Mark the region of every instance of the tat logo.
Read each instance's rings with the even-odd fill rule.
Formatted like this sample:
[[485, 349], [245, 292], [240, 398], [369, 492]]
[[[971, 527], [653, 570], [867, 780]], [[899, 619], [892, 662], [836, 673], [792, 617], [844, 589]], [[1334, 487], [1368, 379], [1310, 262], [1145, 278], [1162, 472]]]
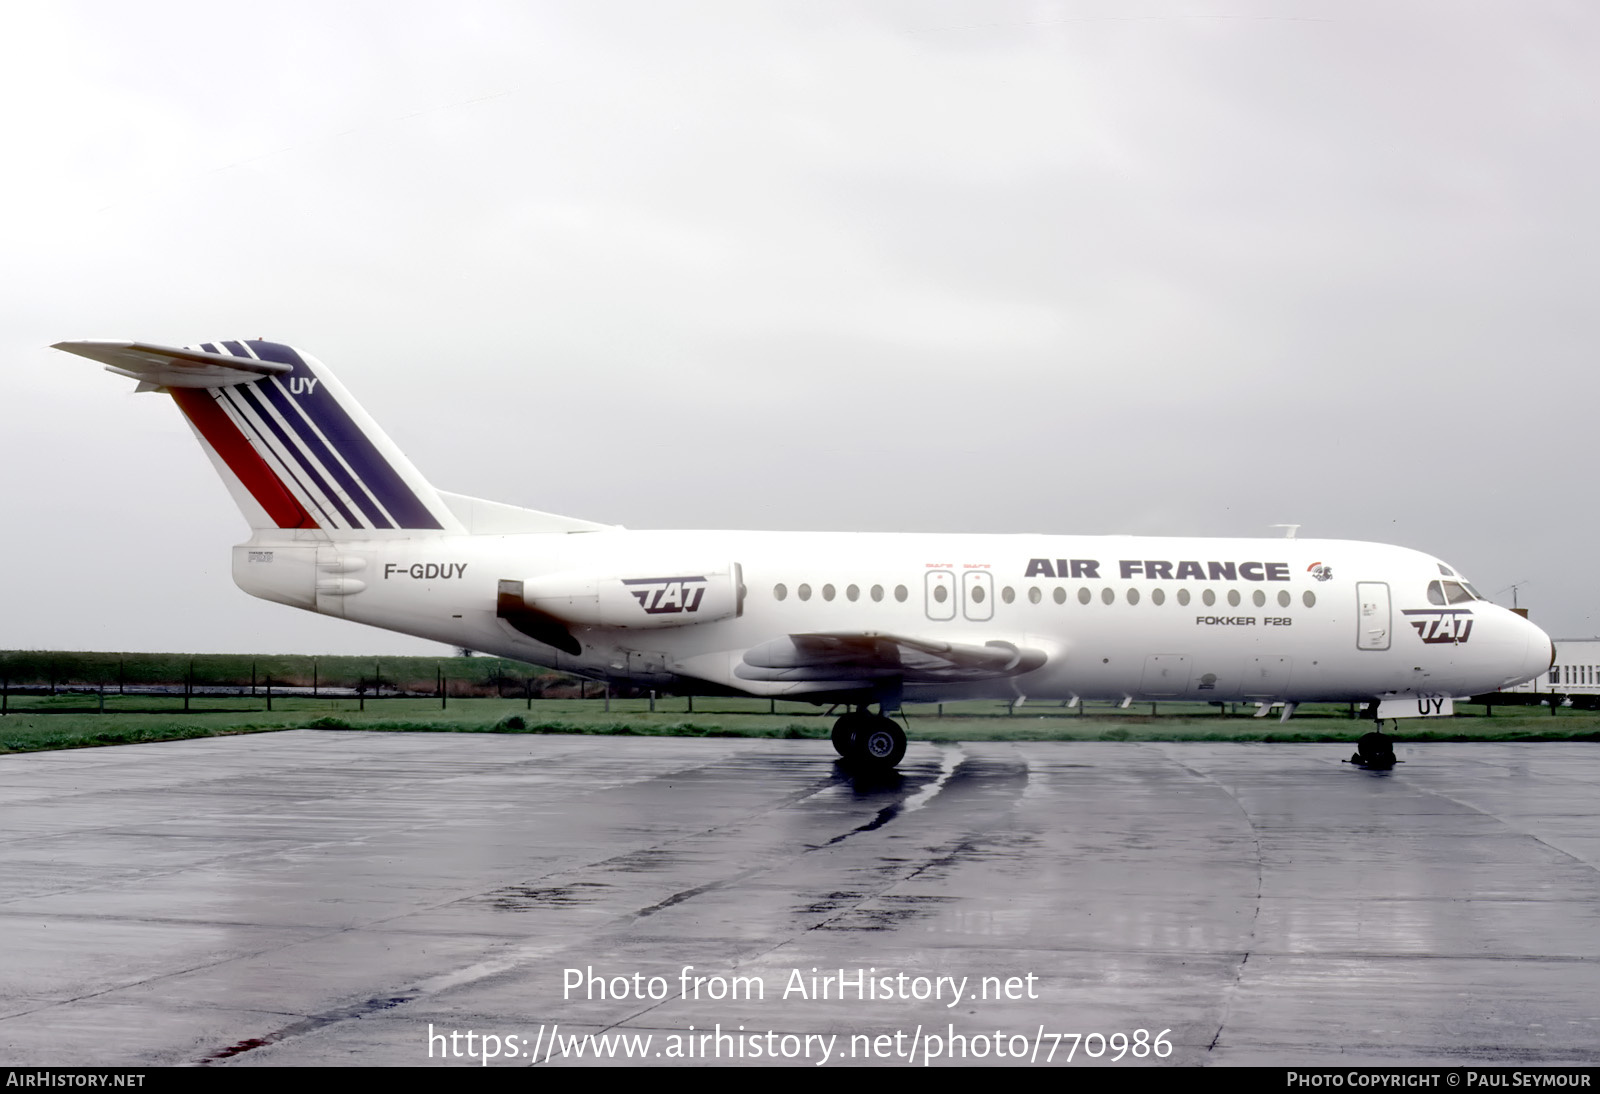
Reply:
[[667, 577], [640, 579], [623, 579], [623, 585], [630, 586], [628, 590], [636, 599], [647, 614], [687, 613], [697, 611], [706, 590], [707, 581], [706, 577]]
[[1471, 609], [1419, 609], [1403, 611], [1425, 644], [1465, 644], [1468, 640], [1473, 622]]
[[1332, 567], [1320, 562], [1316, 562], [1307, 567], [1308, 572], [1319, 582], [1324, 582], [1329, 580], [1333, 577]]

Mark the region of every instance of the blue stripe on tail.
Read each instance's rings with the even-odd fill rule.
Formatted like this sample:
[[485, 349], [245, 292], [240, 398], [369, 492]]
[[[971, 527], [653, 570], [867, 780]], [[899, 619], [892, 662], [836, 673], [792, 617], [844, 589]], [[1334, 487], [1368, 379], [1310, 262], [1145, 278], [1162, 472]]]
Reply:
[[[293, 401], [350, 467], [360, 482], [394, 519], [400, 528], [439, 530], [443, 527], [366, 435], [353, 421], [326, 387], [320, 383], [309, 392], [295, 395]], [[289, 364], [295, 368], [288, 378], [318, 379], [290, 346], [268, 342], [250, 342], [249, 347], [260, 360]], [[311, 451], [317, 451], [321, 442], [307, 430], [296, 429]], [[361, 500], [361, 490], [350, 490], [351, 497]], [[329, 460], [329, 473], [343, 474], [332, 470], [337, 462]], [[270, 384], [282, 383], [282, 378], [275, 378]], [[389, 524], [378, 516], [379, 526]], [[288, 398], [278, 390], [277, 397]], [[291, 424], [295, 419], [286, 415]]]
[[[269, 395], [272, 389], [272, 379], [253, 384], [240, 385], [234, 389], [242, 401], [246, 403], [269, 431], [276, 436], [283, 451], [315, 489], [309, 493], [314, 501], [321, 497], [338, 512], [349, 527], [362, 527], [362, 521], [352, 513], [335, 491], [286, 434], [283, 428], [261, 404], [257, 397]], [[327, 467], [333, 462], [313, 449], [313, 453]], [[293, 424], [295, 419], [292, 415], [286, 415], [286, 420]], [[359, 496], [359, 491], [352, 491], [352, 496]], [[303, 431], [296, 430], [296, 436], [301, 436]], [[388, 521], [378, 526], [389, 527]]]

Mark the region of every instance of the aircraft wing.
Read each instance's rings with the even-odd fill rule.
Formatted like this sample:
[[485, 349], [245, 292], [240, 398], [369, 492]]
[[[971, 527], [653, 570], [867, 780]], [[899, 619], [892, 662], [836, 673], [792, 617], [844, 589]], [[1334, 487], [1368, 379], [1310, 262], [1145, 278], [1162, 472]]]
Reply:
[[747, 650], [733, 672], [740, 679], [769, 682], [852, 681], [898, 678], [908, 683], [981, 680], [1021, 675], [1043, 666], [1049, 657], [1044, 651], [1022, 647], [1007, 641], [996, 640], [976, 645], [873, 632], [790, 634]]

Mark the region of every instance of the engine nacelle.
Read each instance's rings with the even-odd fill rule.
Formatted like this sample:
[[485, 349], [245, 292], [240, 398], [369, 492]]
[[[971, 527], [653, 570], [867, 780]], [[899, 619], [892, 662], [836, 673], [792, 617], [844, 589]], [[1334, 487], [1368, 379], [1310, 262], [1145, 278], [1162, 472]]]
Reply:
[[681, 567], [650, 574], [623, 575], [570, 571], [523, 581], [523, 599], [526, 607], [571, 625], [617, 628], [664, 628], [716, 621], [742, 615], [744, 591], [738, 563], [724, 563], [709, 567]]

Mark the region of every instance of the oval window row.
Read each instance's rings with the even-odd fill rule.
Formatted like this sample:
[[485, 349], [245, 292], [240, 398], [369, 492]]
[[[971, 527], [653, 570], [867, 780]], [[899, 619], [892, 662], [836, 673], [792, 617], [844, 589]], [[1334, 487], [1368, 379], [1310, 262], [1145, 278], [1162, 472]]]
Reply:
[[[796, 595], [800, 601], [809, 601], [813, 594], [812, 585], [803, 582], [796, 588]], [[862, 592], [857, 584], [849, 584], [844, 591], [846, 599], [852, 602], [858, 601]], [[821, 588], [821, 597], [825, 602], [836, 599], [837, 591], [833, 584], [824, 584]], [[868, 592], [872, 602], [881, 602], [886, 594], [882, 585], [873, 585]], [[904, 603], [909, 595], [907, 587], [903, 585], [896, 585], [893, 591], [894, 600]], [[782, 583], [777, 583], [773, 591], [775, 599], [783, 602], [789, 594], [788, 587]]]
[[[1203, 606], [1210, 607], [1217, 603], [1217, 591], [1208, 588], [1202, 591], [1200, 599]], [[796, 588], [797, 599], [808, 602], [814, 593], [811, 584], [803, 583]], [[833, 601], [837, 595], [837, 588], [832, 583], [821, 586], [820, 594], [823, 601]], [[1258, 608], [1267, 606], [1267, 593], [1257, 588], [1251, 595], [1251, 602]], [[1156, 588], [1149, 593], [1150, 601], [1158, 606], [1164, 604], [1168, 595], [1162, 588]], [[861, 588], [851, 583], [844, 590], [845, 598], [853, 603], [861, 598]], [[1289, 590], [1279, 590], [1276, 599], [1279, 608], [1288, 608], [1293, 600]], [[1090, 604], [1094, 596], [1088, 587], [1080, 587], [1075, 595], [1080, 604]], [[872, 602], [881, 602], [886, 594], [883, 585], [873, 585], [868, 592]], [[1180, 607], [1189, 605], [1192, 598], [1189, 589], [1179, 589], [1174, 596]], [[1226, 595], [1228, 606], [1241, 606], [1242, 598], [1239, 589], [1229, 589]], [[1043, 591], [1035, 585], [1027, 590], [1029, 603], [1040, 604], [1043, 598]], [[1052, 595], [1055, 604], [1065, 604], [1069, 598], [1066, 588], [1057, 586]], [[906, 585], [896, 585], [893, 591], [894, 600], [903, 603], [909, 598]], [[1100, 599], [1107, 606], [1116, 601], [1115, 590], [1108, 587], [1101, 590]], [[790, 592], [785, 584], [777, 583], [773, 591], [775, 599], [783, 602]], [[1012, 587], [1006, 586], [1001, 589], [1001, 599], [1008, 604], [1015, 602], [1016, 594]], [[1127, 603], [1137, 605], [1142, 595], [1137, 588], [1129, 588], [1125, 598]], [[1316, 603], [1315, 593], [1307, 589], [1301, 597], [1306, 608], [1313, 608]], [[948, 595], [944, 586], [933, 589], [934, 597], [942, 604]], [[980, 585], [972, 590], [973, 600], [981, 602], [983, 590]]]
[[[1201, 592], [1200, 601], [1209, 608], [1218, 602], [1217, 591], [1208, 588]], [[1168, 594], [1162, 589], [1157, 587], [1148, 594], [1151, 602], [1158, 606], [1165, 603]], [[1229, 589], [1225, 596], [1229, 606], [1240, 607], [1243, 597], [1238, 589]], [[1279, 608], [1288, 608], [1292, 602], [1292, 593], [1280, 589], [1275, 597]], [[1192, 595], [1188, 589], [1179, 589], [1175, 595], [1176, 603], [1185, 607], [1191, 603]], [[1080, 604], [1087, 605], [1094, 599], [1090, 588], [1079, 587], [1076, 597]], [[1267, 592], [1257, 589], [1251, 595], [1251, 601], [1257, 608], [1267, 605]], [[1057, 586], [1052, 593], [1055, 604], [1065, 604], [1068, 599], [1067, 588]], [[1115, 591], [1109, 587], [1101, 589], [1100, 598], [1105, 605], [1112, 605], [1116, 599]], [[1137, 605], [1143, 596], [1138, 588], [1129, 588], [1125, 597], [1127, 603]], [[1029, 603], [1038, 604], [1043, 598], [1042, 589], [1033, 586], [1027, 593]], [[1308, 589], [1302, 596], [1302, 601], [1307, 608], [1315, 607], [1316, 594]], [[1002, 588], [1001, 597], [1008, 604], [1014, 602], [1015, 594], [1010, 586]]]

